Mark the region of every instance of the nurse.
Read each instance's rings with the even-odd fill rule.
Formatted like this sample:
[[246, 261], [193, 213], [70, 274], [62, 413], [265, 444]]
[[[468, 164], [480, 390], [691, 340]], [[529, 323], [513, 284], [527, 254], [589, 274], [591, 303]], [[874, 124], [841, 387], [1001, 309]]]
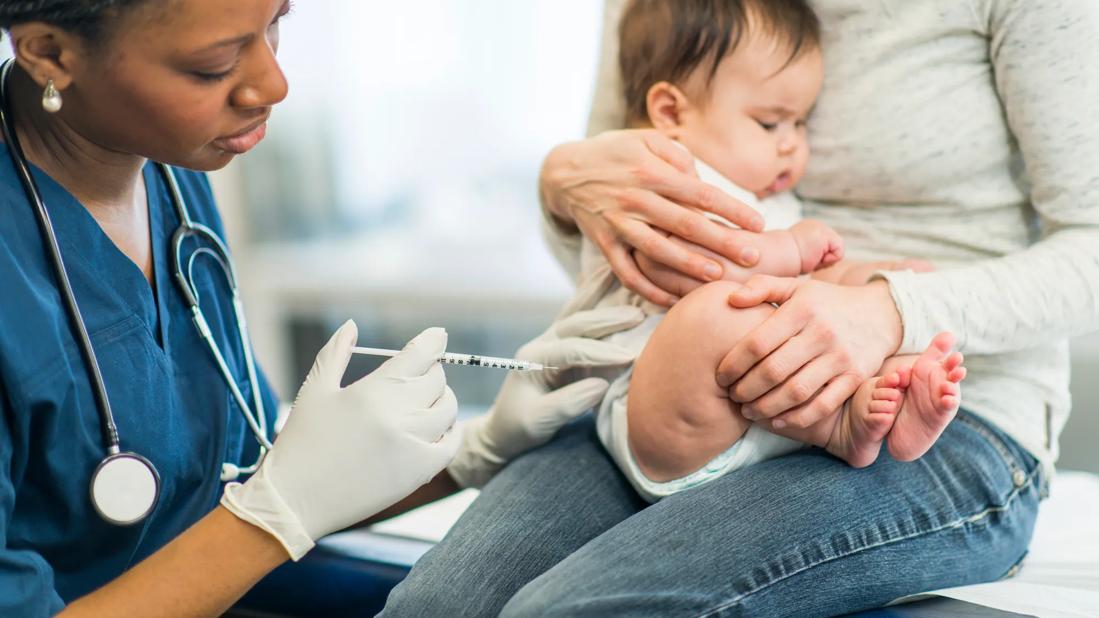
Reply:
[[[485, 480], [518, 452], [547, 441], [561, 425], [600, 399], [607, 383], [591, 378], [556, 390], [550, 376], [510, 376], [492, 412], [460, 432], [453, 428], [457, 403], [436, 360], [447, 344], [445, 331], [428, 328], [374, 373], [344, 388], [340, 383], [358, 333], [351, 321], [339, 329], [319, 354], [281, 433], [253, 476], [235, 474], [257, 460], [268, 427], [277, 403], [262, 373], [251, 369], [251, 352], [234, 310], [221, 265], [207, 253], [194, 259], [193, 286], [209, 325], [211, 342], [203, 341], [175, 281], [170, 237], [186, 217], [222, 236], [221, 224], [203, 171], [219, 169], [261, 141], [271, 109], [288, 91], [276, 59], [280, 20], [290, 10], [287, 0], [32, 0], [0, 3], [0, 25], [15, 51], [15, 62], [5, 74], [3, 112], [11, 132], [0, 146], [0, 535], [0, 616], [218, 615], [271, 569], [308, 551], [317, 539], [386, 510], [391, 513]], [[629, 360], [619, 348], [591, 339], [638, 323], [638, 311], [592, 313], [556, 325], [524, 349], [526, 358], [559, 367], [620, 364]], [[149, 501], [126, 526], [110, 516], [112, 500], [134, 489], [89, 490], [93, 474], [112, 448], [108, 406], [118, 431], [117, 449], [140, 455], [158, 475], [146, 477]], [[66, 305], [66, 279], [78, 308]], [[19, 175], [25, 166], [34, 186]], [[91, 352], [81, 343], [85, 328]], [[178, 201], [169, 180], [179, 183]]]

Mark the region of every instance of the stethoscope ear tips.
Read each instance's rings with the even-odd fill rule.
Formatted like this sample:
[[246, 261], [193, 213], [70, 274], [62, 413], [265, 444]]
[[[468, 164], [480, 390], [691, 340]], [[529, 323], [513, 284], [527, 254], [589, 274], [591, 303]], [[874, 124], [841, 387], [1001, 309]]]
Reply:
[[220, 478], [221, 482], [228, 482], [237, 480], [239, 477], [241, 472], [239, 467], [233, 463], [223, 462]]

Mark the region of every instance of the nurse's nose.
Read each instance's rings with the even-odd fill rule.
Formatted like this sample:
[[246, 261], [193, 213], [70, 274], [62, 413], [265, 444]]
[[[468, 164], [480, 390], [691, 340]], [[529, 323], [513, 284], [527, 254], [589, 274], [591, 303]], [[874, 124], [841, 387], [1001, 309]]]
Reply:
[[288, 82], [278, 63], [273, 49], [266, 45], [262, 45], [255, 56], [248, 79], [232, 93], [232, 104], [239, 108], [248, 109], [272, 106], [284, 100], [288, 93]]

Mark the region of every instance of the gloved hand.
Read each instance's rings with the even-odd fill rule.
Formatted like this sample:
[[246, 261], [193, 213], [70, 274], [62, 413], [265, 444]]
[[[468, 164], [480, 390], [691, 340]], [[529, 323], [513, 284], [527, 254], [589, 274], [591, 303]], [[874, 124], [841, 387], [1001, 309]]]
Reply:
[[456, 482], [462, 487], [481, 487], [513, 457], [549, 441], [564, 424], [595, 406], [610, 386], [605, 379], [588, 377], [557, 389], [565, 372], [574, 368], [589, 368], [627, 365], [634, 360], [634, 354], [620, 346], [597, 339], [638, 325], [646, 317], [637, 307], [621, 306], [577, 312], [555, 323], [544, 333], [521, 348], [515, 357], [522, 360], [537, 362], [557, 368], [540, 372], [509, 372], [494, 404], [487, 414], [462, 424], [462, 446], [447, 470]]
[[430, 327], [407, 344], [402, 352], [365, 377], [342, 389], [340, 385], [358, 335], [354, 322], [346, 322], [319, 353], [310, 372], [300, 390], [285, 425], [255, 475], [243, 484], [227, 484], [221, 502], [231, 512], [278, 538], [294, 561], [304, 555], [320, 537], [354, 524], [390, 506], [433, 478], [452, 458], [460, 443], [457, 433], [450, 431], [456, 416], [457, 402], [436, 359], [445, 351], [447, 336], [443, 329]]

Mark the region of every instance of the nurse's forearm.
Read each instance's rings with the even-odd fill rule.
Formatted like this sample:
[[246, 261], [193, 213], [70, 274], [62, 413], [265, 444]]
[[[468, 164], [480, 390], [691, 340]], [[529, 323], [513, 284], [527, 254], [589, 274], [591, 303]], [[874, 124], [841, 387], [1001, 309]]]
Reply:
[[66, 618], [89, 616], [217, 616], [222, 614], [260, 579], [290, 557], [275, 538], [258, 528], [239, 519], [223, 507], [219, 507], [160, 550], [100, 589], [73, 602], [59, 615]]

